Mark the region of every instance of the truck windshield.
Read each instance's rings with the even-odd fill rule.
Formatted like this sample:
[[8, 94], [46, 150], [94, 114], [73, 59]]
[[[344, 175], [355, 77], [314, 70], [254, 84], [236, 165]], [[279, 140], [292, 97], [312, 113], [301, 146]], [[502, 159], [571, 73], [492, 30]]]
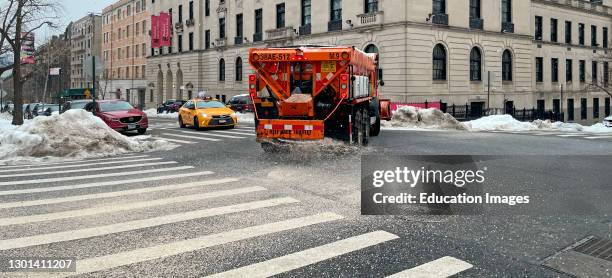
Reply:
[[291, 64], [291, 94], [313, 94], [313, 66], [311, 63], [297, 62]]

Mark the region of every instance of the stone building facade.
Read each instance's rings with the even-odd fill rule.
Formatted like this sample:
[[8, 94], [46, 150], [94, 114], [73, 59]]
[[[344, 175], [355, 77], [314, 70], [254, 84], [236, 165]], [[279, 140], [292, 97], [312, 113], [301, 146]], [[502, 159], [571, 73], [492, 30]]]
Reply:
[[[593, 3], [580, 0], [497, 0], [493, 1], [475, 0], [367, 0], [363, 1], [333, 0], [319, 1], [297, 0], [197, 0], [159, 1], [149, 4], [150, 14], [155, 15], [161, 12], [172, 12], [174, 25], [173, 47], [149, 51], [147, 59], [148, 105], [153, 106], [165, 99], [187, 97], [201, 90], [223, 99], [246, 91], [246, 76], [252, 72], [248, 67], [248, 48], [310, 44], [315, 45], [350, 45], [368, 52], [379, 52], [385, 85], [382, 89], [383, 97], [405, 103], [441, 101], [448, 104], [469, 105], [476, 109], [536, 107], [544, 99], [544, 109], [552, 109], [556, 84], [536, 81], [535, 71], [536, 57], [542, 57], [547, 64], [554, 53], [583, 56], [585, 61], [597, 60], [602, 77], [604, 64], [609, 57], [603, 43], [603, 28], [611, 25], [611, 9], [604, 3]], [[551, 17], [557, 18], [559, 27], [559, 44], [535, 39], [535, 15], [544, 17], [544, 31]], [[573, 21], [574, 38], [578, 40], [578, 18], [584, 19], [588, 46], [573, 46], [570, 50], [562, 43], [565, 20]], [[597, 25], [599, 45], [595, 54], [590, 44], [590, 25]], [[601, 90], [585, 89], [573, 83], [566, 92], [575, 91], [587, 95], [602, 95]]]

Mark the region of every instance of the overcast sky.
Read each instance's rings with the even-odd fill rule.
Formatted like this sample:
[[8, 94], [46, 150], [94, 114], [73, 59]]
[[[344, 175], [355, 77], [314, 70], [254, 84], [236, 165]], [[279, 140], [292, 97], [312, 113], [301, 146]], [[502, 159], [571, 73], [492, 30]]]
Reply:
[[55, 34], [62, 33], [66, 27], [71, 21], [75, 21], [85, 16], [89, 13], [92, 12], [100, 14], [105, 7], [117, 1], [115, 0], [58, 0], [62, 7], [61, 10], [62, 14], [60, 16], [61, 18], [59, 23], [61, 27], [57, 30], [41, 30], [37, 35], [41, 40], [49, 37]]

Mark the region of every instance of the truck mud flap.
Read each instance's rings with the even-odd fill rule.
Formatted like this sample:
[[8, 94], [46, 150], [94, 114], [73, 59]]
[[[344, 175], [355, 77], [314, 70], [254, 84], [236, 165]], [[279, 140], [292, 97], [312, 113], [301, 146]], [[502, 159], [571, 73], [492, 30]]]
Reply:
[[258, 121], [257, 132], [257, 139], [261, 142], [269, 141], [269, 139], [305, 140], [320, 140], [324, 139], [324, 122], [316, 120], [273, 120], [261, 119]]

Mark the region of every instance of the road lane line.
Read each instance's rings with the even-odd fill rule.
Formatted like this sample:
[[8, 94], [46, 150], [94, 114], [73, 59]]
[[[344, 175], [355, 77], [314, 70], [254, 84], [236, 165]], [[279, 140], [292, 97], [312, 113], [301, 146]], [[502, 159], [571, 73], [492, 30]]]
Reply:
[[416, 277], [423, 278], [440, 278], [449, 277], [469, 269], [473, 267], [473, 265], [464, 261], [452, 257], [447, 256], [424, 264], [418, 266], [395, 274], [387, 277], [390, 278]]
[[10, 239], [0, 240], [0, 250], [5, 250], [55, 243], [87, 238], [147, 228], [203, 218], [235, 213], [289, 204], [298, 203], [299, 201], [292, 198], [277, 198], [252, 202], [199, 210], [139, 220], [124, 222], [108, 225], [46, 234]]
[[255, 132], [247, 133], [248, 132], [234, 131], [219, 130], [215, 130], [210, 132], [216, 133], [220, 133], [234, 135], [241, 135], [252, 136], [256, 136]]
[[114, 164], [127, 163], [140, 162], [149, 161], [162, 160], [162, 158], [144, 158], [142, 159], [125, 160], [119, 161], [113, 161], [94, 163], [85, 163], [73, 165], [68, 165], [50, 166], [46, 167], [28, 168], [8, 170], [0, 170], [0, 173], [9, 172], [17, 172], [28, 171], [37, 170], [35, 171], [42, 170], [57, 169], [68, 168], [79, 167], [99, 165], [105, 165]]
[[73, 173], [82, 172], [97, 171], [110, 170], [130, 168], [135, 168], [152, 166], [156, 166], [172, 164], [178, 164], [174, 161], [162, 161], [160, 162], [133, 164], [115, 166], [111, 166], [98, 168], [88, 168], [90, 167], [79, 169], [63, 170], [59, 171], [55, 170], [55, 171], [44, 172], [24, 173], [12, 174], [0, 175], [0, 178], [19, 177], [35, 176], [55, 174]]
[[5, 226], [31, 223], [54, 220], [108, 213], [141, 209], [179, 203], [183, 203], [233, 195], [263, 191], [268, 189], [258, 186], [235, 189], [210, 192], [160, 199], [151, 200], [140, 202], [135, 202], [120, 204], [115, 204], [107, 206], [102, 206], [84, 209], [32, 215], [4, 218], [0, 218], [0, 226]]
[[568, 137], [576, 137], [585, 136], [585, 134], [564, 134], [560, 135], [557, 135], [555, 136], [567, 138]]
[[81, 159], [77, 160], [67, 160], [59, 162], [54, 162], [35, 164], [23, 164], [15, 165], [1, 166], [0, 164], [0, 169], [7, 169], [25, 167], [35, 167], [42, 166], [55, 165], [62, 164], [62, 165], [75, 163], [88, 162], [107, 161], [111, 160], [132, 159], [138, 158], [149, 157], [149, 155], [140, 155], [136, 156], [125, 156], [109, 158], [96, 159], [94, 158], [85, 160]]
[[212, 275], [207, 277], [221, 278], [222, 277], [269, 277], [326, 260], [388, 241], [399, 238], [398, 236], [384, 231], [373, 232], [341, 240], [328, 244], [298, 252], [261, 262]]
[[182, 144], [193, 144], [197, 142], [191, 141], [187, 141], [175, 139], [166, 138], [162, 137], [152, 137], [155, 139], [164, 140], [170, 142]]
[[221, 141], [221, 139], [211, 138], [196, 136], [191, 136], [179, 134], [177, 134], [163, 133], [162, 136], [167, 136], [181, 138], [186, 139], [190, 139], [201, 140], [217, 142]]
[[[58, 191], [67, 190], [82, 189], [87, 188], [108, 186], [129, 184], [134, 183], [139, 183], [163, 180], [184, 178], [189, 177], [209, 175], [214, 173], [210, 171], [201, 171], [203, 172], [187, 173], [170, 175], [160, 176], [155, 176], [143, 178], [132, 179], [101, 182], [82, 184], [62, 186], [58, 186], [39, 188], [22, 189], [12, 190], [0, 191], [0, 196], [23, 194], [27, 194], [36, 193]], [[170, 168], [168, 169], [158, 169], [154, 172], [169, 171], [173, 171], [178, 169], [174, 168]]]
[[227, 135], [217, 134], [210, 132], [201, 132], [183, 131], [179, 131], [182, 133], [198, 135], [202, 135], [209, 136], [225, 138], [234, 139], [245, 139], [246, 137], [235, 136]]
[[0, 186], [13, 185], [31, 184], [42, 183], [57, 182], [70, 181], [84, 179], [88, 179], [108, 177], [117, 177], [124, 176], [145, 174], [150, 173], [154, 173], [162, 171], [176, 171], [180, 170], [193, 169], [193, 166], [181, 166], [179, 167], [163, 168], [134, 171], [124, 172], [110, 173], [90, 175], [68, 177], [52, 178], [41, 179], [27, 180], [11, 181], [5, 182], [0, 182]]
[[173, 185], [169, 185], [153, 187], [148, 187], [129, 190], [116, 191], [104, 193], [89, 194], [47, 199], [42, 199], [27, 201], [22, 201], [7, 203], [0, 203], [0, 209], [20, 207], [24, 207], [62, 203], [96, 199], [117, 197], [124, 196], [148, 193], [163, 191], [174, 190], [221, 184], [240, 181], [236, 178], [225, 178], [223, 179], [218, 179]]
[[[63, 277], [84, 274], [152, 260], [168, 257], [220, 245], [267, 235], [309, 226], [343, 219], [343, 216], [332, 213], [324, 213], [320, 214], [277, 222], [248, 227], [186, 240], [137, 249], [99, 257], [79, 260], [76, 266], [76, 272], [64, 273], [41, 273], [36, 277]], [[31, 275], [36, 273], [27, 273]]]
[[592, 136], [588, 137], [583, 137], [586, 139], [592, 140], [601, 139], [608, 139], [612, 138], [612, 136]]

